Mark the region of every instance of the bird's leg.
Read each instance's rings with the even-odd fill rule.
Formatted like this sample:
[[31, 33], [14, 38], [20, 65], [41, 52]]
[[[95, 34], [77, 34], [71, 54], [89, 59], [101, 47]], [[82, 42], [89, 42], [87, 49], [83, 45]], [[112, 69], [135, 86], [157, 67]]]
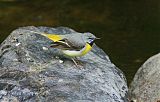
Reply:
[[71, 58], [74, 63], [76, 66], [77, 68], [78, 66], [78, 65], [74, 58]]
[[78, 64], [79, 65], [83, 66], [84, 63], [81, 61], [77, 59], [79, 58], [75, 57], [76, 60]]
[[82, 66], [83, 66], [83, 64], [79, 59], [78, 61], [77, 57], [73, 57], [75, 58], [72, 58], [72, 60], [76, 66], [77, 67], [79, 66], [77, 65]]

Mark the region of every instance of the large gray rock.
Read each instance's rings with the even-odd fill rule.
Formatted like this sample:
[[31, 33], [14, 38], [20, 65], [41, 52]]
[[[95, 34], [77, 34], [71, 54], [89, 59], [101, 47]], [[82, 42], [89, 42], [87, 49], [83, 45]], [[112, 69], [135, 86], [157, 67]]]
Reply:
[[6, 40], [1, 44], [0, 49], [0, 101], [7, 101], [12, 100], [10, 101], [31, 102], [63, 102], [127, 102], [127, 91], [128, 91], [125, 78], [123, 74], [115, 65], [111, 63], [107, 55], [99, 48], [95, 45], [91, 52], [84, 56], [78, 59], [83, 63], [83, 66], [79, 68], [76, 67], [70, 59], [65, 58], [60, 54], [58, 49], [53, 48], [49, 48], [51, 41], [48, 39], [40, 35], [31, 33], [25, 30], [27, 29], [39, 32], [56, 33], [64, 34], [69, 33], [76, 32], [73, 30], [68, 28], [62, 27], [55, 28], [41, 27], [25, 27], [16, 30], [12, 32]]
[[160, 53], [148, 59], [139, 69], [136, 74], [132, 83], [131, 84], [129, 91], [131, 99], [132, 100], [136, 102], [159, 102], [160, 100]]

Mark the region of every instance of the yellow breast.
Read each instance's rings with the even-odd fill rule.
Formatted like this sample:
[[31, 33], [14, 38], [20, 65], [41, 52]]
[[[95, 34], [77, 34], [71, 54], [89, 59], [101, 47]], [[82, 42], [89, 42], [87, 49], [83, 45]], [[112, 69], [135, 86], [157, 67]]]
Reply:
[[86, 44], [85, 49], [81, 51], [81, 56], [82, 56], [88, 53], [92, 48], [92, 46], [87, 43]]

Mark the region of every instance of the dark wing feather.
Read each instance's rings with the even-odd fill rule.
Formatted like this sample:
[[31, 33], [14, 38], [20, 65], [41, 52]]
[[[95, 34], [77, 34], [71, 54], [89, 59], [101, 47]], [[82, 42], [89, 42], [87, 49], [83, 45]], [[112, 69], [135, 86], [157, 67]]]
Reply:
[[54, 42], [51, 43], [51, 47], [57, 48], [63, 50], [80, 50], [84, 47], [80, 47], [74, 46], [75, 45], [66, 39], [64, 39]]

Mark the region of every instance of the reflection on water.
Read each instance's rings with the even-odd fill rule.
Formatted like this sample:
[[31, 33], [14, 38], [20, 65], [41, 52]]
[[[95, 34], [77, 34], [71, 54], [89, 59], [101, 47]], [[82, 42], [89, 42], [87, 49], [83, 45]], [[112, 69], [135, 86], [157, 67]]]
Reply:
[[131, 81], [135, 73], [140, 66], [146, 59], [155, 54], [159, 52], [160, 48], [160, 28], [159, 30], [160, 24], [160, 8], [159, 10], [160, 4], [159, 0], [116, 0], [101, 0], [101, 2], [98, 0], [64, 0], [60, 2], [59, 0], [0, 0], [0, 41], [1, 43], [10, 32], [18, 27], [23, 26], [33, 25], [38, 26], [50, 26], [54, 27], [59, 26], [65, 26], [73, 28], [77, 31], [84, 32], [88, 31], [93, 33], [102, 39], [96, 43], [110, 56], [110, 57], [113, 62], [124, 72], [127, 77], [129, 83]]

